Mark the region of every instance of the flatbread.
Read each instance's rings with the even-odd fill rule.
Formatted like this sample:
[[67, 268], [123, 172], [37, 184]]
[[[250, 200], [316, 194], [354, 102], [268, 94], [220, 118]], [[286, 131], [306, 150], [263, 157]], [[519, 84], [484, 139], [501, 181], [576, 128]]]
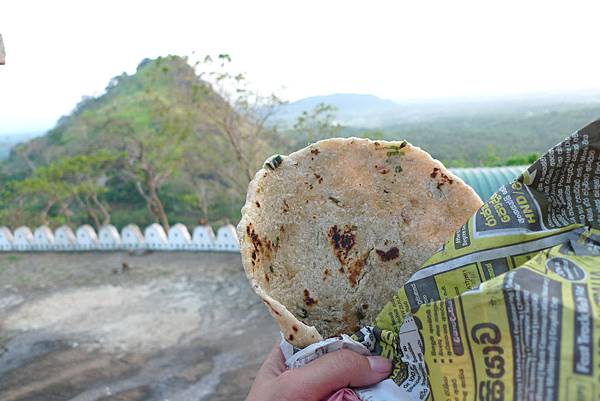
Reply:
[[392, 142], [353, 138], [320, 141], [290, 155], [271, 158], [251, 181], [238, 230], [244, 269], [255, 290], [269, 308], [289, 342], [299, 347], [303, 347], [327, 337], [354, 332], [361, 326], [371, 323], [384, 305], [406, 281], [483, 203], [471, 188], [422, 150], [405, 142]]

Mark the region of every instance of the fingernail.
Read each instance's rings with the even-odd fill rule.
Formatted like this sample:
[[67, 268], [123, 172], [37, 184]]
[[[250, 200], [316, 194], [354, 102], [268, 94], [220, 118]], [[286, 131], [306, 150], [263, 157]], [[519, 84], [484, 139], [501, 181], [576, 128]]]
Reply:
[[378, 356], [371, 356], [367, 357], [371, 370], [377, 373], [389, 373], [391, 370], [391, 361], [386, 358]]

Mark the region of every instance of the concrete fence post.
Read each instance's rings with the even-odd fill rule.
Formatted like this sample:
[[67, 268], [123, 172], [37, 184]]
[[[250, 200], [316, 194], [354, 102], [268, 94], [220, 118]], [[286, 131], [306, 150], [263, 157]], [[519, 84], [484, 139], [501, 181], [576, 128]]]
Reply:
[[43, 225], [35, 229], [33, 236], [33, 250], [46, 251], [53, 249], [54, 243], [54, 236], [52, 230], [47, 226]]
[[14, 231], [14, 245], [15, 250], [22, 251], [29, 251], [33, 249], [33, 244], [34, 240], [33, 235], [30, 229], [25, 226], [21, 226]]
[[115, 226], [111, 225], [105, 225], [100, 229], [98, 234], [99, 238], [99, 245], [100, 249], [107, 250], [112, 250], [121, 248], [123, 244], [119, 233]]
[[169, 249], [174, 250], [189, 250], [192, 243], [192, 240], [189, 232], [186, 226], [180, 223], [177, 223], [170, 228], [168, 233], [168, 237]]
[[97, 247], [99, 243], [97, 235], [94, 229], [89, 225], [83, 225], [77, 229], [76, 234], [78, 248], [81, 250], [87, 250], [98, 249]]
[[239, 251], [239, 243], [237, 237], [236, 231], [234, 226], [230, 224], [224, 226], [219, 228], [217, 234], [217, 240], [216, 242], [218, 250], [229, 251]]
[[54, 236], [55, 240], [55, 249], [61, 251], [70, 251], [76, 249], [77, 240], [71, 228], [67, 225], [63, 225], [55, 230]]
[[198, 250], [214, 250], [216, 246], [216, 238], [213, 231], [211, 226], [206, 225], [202, 225], [196, 227], [193, 232], [192, 243], [193, 249]]
[[12, 232], [6, 227], [0, 227], [0, 250], [5, 251], [11, 251], [14, 245], [14, 238]]
[[141, 231], [138, 226], [133, 224], [129, 224], [121, 230], [121, 238], [123, 245], [124, 249], [138, 249], [144, 247], [144, 237]]
[[153, 223], [144, 230], [144, 235], [145, 247], [148, 249], [157, 250], [168, 249], [168, 241], [167, 236], [162, 226], [157, 223]]

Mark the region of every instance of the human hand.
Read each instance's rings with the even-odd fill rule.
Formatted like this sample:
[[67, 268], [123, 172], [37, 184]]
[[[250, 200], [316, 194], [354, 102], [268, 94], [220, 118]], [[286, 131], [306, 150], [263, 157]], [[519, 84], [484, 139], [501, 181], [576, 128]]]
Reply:
[[291, 370], [286, 370], [283, 354], [277, 344], [268, 356], [259, 371], [246, 401], [320, 401], [325, 400], [339, 389], [347, 387], [362, 387], [375, 384], [387, 378], [391, 371], [391, 363], [388, 359], [381, 357], [365, 357], [349, 350], [341, 350], [327, 354], [303, 367]]

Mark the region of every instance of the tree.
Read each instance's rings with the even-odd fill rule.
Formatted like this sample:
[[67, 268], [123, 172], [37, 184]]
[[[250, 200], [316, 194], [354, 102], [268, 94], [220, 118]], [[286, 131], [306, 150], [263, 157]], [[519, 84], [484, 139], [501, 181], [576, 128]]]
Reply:
[[109, 205], [101, 198], [107, 191], [106, 183], [114, 171], [117, 162], [122, 155], [111, 151], [103, 150], [95, 154], [89, 155], [80, 155], [64, 159], [59, 167], [63, 169], [62, 179], [70, 182], [72, 186], [73, 196], [81, 208], [92, 221], [97, 229], [110, 223], [110, 210]]
[[192, 189], [194, 193], [188, 193], [182, 196], [181, 200], [185, 203], [201, 211], [201, 220], [211, 221], [212, 217], [209, 212], [210, 207], [219, 195], [231, 187], [228, 181], [222, 176], [228, 172], [224, 171], [219, 172], [215, 167], [221, 164], [220, 160], [209, 161], [217, 158], [207, 152], [207, 148], [204, 144], [208, 141], [191, 140], [185, 152], [185, 158], [187, 162], [183, 167], [183, 173]]
[[19, 156], [25, 163], [31, 172], [35, 171], [36, 165], [29, 156], [32, 151], [33, 146], [34, 142], [25, 142], [27, 143], [17, 145], [14, 149], [15, 154]]
[[69, 208], [65, 204], [70, 197], [70, 192], [68, 186], [64, 183], [57, 181], [51, 177], [51, 172], [45, 167], [39, 167], [30, 177], [13, 183], [12, 187], [14, 196], [15, 203], [21, 206], [17, 213], [20, 215], [24, 214], [26, 205], [34, 213], [38, 211], [39, 222], [46, 225], [50, 224], [49, 212], [56, 204], [62, 203], [61, 211], [65, 211]]
[[185, 144], [193, 129], [189, 115], [185, 110], [171, 104], [157, 94], [147, 93], [144, 99], [138, 99], [152, 109], [153, 123], [151, 128], [141, 133], [129, 130], [121, 137], [123, 149], [127, 156], [122, 171], [123, 175], [134, 182], [137, 190], [146, 202], [148, 210], [162, 225], [167, 232], [170, 227], [170, 223], [160, 196], [160, 188], [171, 178], [179, 173], [181, 168], [185, 163]]
[[137, 190], [146, 202], [148, 210], [161, 224], [166, 231], [171, 227], [163, 203], [159, 194], [160, 189], [170, 177], [177, 173], [178, 168], [183, 162], [181, 142], [176, 139], [173, 143], [168, 142], [165, 137], [158, 137], [154, 138], [150, 136], [143, 139], [131, 137], [126, 145], [127, 160], [124, 167], [123, 174], [134, 182]]
[[304, 146], [312, 142], [333, 137], [339, 136], [342, 126], [335, 121], [337, 109], [334, 105], [319, 103], [310, 111], [304, 111], [297, 119], [293, 127], [293, 129], [298, 135], [304, 139]]
[[[235, 188], [235, 194], [243, 194], [258, 168], [270, 154], [277, 127], [269, 125], [269, 121], [278, 108], [283, 102], [273, 94], [264, 97], [251, 89], [244, 74], [229, 72], [231, 60], [228, 54], [219, 54], [216, 63], [209, 55], [201, 62], [196, 64], [201, 70], [198, 76], [201, 81], [193, 87], [201, 100], [197, 103], [200, 110], [200, 115], [206, 118], [202, 129], [197, 131], [199, 141], [206, 150], [204, 160], [216, 167], [215, 171], [227, 188]], [[211, 101], [206, 101], [207, 96]]]
[[483, 162], [482, 164], [487, 167], [506, 166], [527, 166], [535, 162], [540, 156], [540, 154], [535, 152], [526, 154], [518, 153], [511, 156], [507, 158], [502, 158], [496, 153], [495, 148], [490, 145], [488, 148], [487, 158]]
[[109, 206], [101, 199], [101, 195], [106, 191], [106, 183], [110, 171], [118, 156], [105, 150], [89, 155], [80, 155], [64, 157], [53, 162], [46, 166], [38, 166], [30, 176], [21, 180], [16, 180], [9, 183], [8, 188], [3, 197], [4, 204], [12, 204], [18, 225], [24, 213], [38, 214], [39, 223], [49, 225], [53, 221], [50, 211], [57, 208], [54, 220], [61, 222], [69, 222], [74, 214], [73, 210], [73, 203], [80, 207], [94, 223], [97, 228], [110, 222]]
[[532, 164], [540, 158], [540, 153], [534, 152], [535, 153], [523, 154], [519, 154], [512, 156], [505, 160], [504, 165], [509, 166], [528, 166]]
[[[180, 57], [157, 58], [153, 63], [141, 63], [136, 74], [136, 79], [123, 75], [113, 79], [119, 82], [108, 86], [106, 97], [101, 101], [94, 101], [102, 107], [102, 112], [89, 113], [83, 108], [78, 117], [81, 133], [77, 138], [83, 147], [93, 147], [97, 142], [97, 137], [101, 137], [105, 144], [118, 151], [122, 155], [117, 173], [122, 181], [132, 183], [135, 189], [143, 199], [149, 212], [167, 231], [171, 227], [161, 191], [165, 184], [181, 173], [182, 167], [186, 162], [184, 154], [189, 145], [189, 139], [194, 130], [195, 116], [190, 99], [191, 87], [185, 72], [190, 72], [193, 80], [195, 76], [194, 72]], [[173, 72], [169, 69], [179, 67], [183, 71]]]

